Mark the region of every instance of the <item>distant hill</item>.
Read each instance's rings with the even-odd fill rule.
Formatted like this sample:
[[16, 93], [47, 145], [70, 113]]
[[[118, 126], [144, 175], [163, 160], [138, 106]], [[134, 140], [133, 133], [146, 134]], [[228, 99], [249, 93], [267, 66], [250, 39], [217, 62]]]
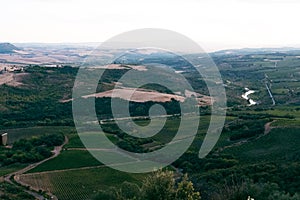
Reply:
[[216, 56], [229, 55], [239, 55], [258, 54], [299, 54], [300, 50], [300, 48], [288, 47], [283, 47], [281, 48], [248, 48], [236, 49], [232, 49], [222, 50], [210, 53], [210, 55]]
[[14, 53], [16, 51], [14, 50], [18, 50], [20, 49], [15, 46], [9, 43], [0, 43], [0, 54], [10, 53]]

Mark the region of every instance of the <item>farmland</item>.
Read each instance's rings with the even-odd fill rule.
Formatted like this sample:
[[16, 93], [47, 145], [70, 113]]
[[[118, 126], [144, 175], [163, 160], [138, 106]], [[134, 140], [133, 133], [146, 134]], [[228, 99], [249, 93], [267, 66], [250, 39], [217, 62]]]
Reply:
[[[299, 153], [297, 148], [299, 144], [298, 135], [299, 129], [295, 128], [291, 128], [287, 130], [273, 127], [269, 134], [260, 138], [235, 147], [227, 148], [217, 154], [213, 154], [202, 160], [194, 160], [197, 155], [198, 147], [201, 143], [203, 136], [201, 129], [189, 151], [184, 154], [174, 165], [187, 171], [192, 176], [194, 181], [210, 179], [225, 170], [227, 171], [224, 179], [228, 178], [235, 173], [242, 173], [242, 169], [249, 169], [248, 176], [254, 179], [256, 179], [258, 173], [265, 173], [270, 180], [277, 181], [281, 179], [271, 179], [272, 175], [264, 171], [270, 166], [277, 173], [285, 167], [283, 163], [289, 162], [297, 164], [296, 160]], [[62, 152], [58, 157], [43, 164], [21, 176], [21, 180], [35, 187], [52, 192], [61, 199], [88, 199], [99, 190], [111, 186], [116, 186], [116, 183], [130, 180], [137, 183], [145, 176], [143, 174], [135, 175], [119, 172], [103, 166], [86, 151], [76, 150], [76, 148], [83, 148], [77, 145], [80, 140], [76, 135], [69, 135], [73, 140], [68, 150]], [[228, 141], [228, 137], [235, 132], [224, 132], [222, 135], [215, 149], [216, 153], [222, 147], [237, 143], [234, 141]], [[237, 117], [227, 121], [229, 129], [235, 130]], [[287, 191], [294, 192], [298, 188], [294, 186]], [[245, 121], [238, 121], [244, 126], [249, 122]], [[170, 129], [176, 122], [176, 118], [171, 124]], [[203, 185], [197, 185], [198, 189], [202, 189]], [[274, 167], [274, 159], [278, 161]], [[75, 192], [69, 188], [77, 188]], [[147, 122], [139, 121], [140, 125]], [[287, 119], [277, 119], [276, 122]], [[112, 123], [109, 127], [116, 127]], [[203, 122], [202, 128], [206, 128]], [[257, 173], [257, 167], [261, 169]], [[286, 174], [279, 177], [289, 176]], [[279, 115], [279, 110], [275, 113]], [[192, 169], [189, 165], [193, 165]], [[286, 188], [282, 184], [281, 187]], [[288, 133], [282, 134], [286, 131]], [[109, 170], [110, 175], [107, 174]]]
[[[298, 57], [300, 52], [287, 53], [268, 53], [259, 51], [255, 53], [243, 52], [236, 54], [228, 54], [216, 53], [211, 55], [219, 67], [224, 82], [227, 98], [227, 111], [226, 122], [218, 142], [209, 155], [199, 160], [198, 154], [210, 122], [210, 108], [209, 104], [198, 107], [201, 115], [198, 130], [192, 145], [187, 150], [177, 161], [173, 162], [171, 168], [184, 173], [188, 173], [192, 180], [196, 190], [201, 192], [201, 196], [205, 200], [214, 199], [216, 194], [221, 195], [224, 185], [229, 188], [246, 183], [256, 188], [262, 185], [273, 185], [271, 192], [286, 195], [293, 195], [300, 190], [299, 169], [300, 95], [300, 61]], [[67, 66], [56, 68], [50, 68], [38, 66], [27, 66], [25, 70], [28, 74], [20, 80], [22, 85], [15, 86], [3, 84], [0, 87], [4, 94], [0, 98], [1, 113], [0, 124], [1, 132], [9, 133], [9, 145], [13, 144], [21, 139], [29, 139], [43, 135], [62, 134], [68, 137], [69, 141], [64, 147], [60, 155], [19, 176], [21, 180], [37, 190], [50, 191], [62, 200], [90, 199], [100, 190], [107, 189], [111, 186], [116, 186], [125, 181], [139, 184], [143, 179], [145, 174], [131, 174], [114, 170], [104, 166], [87, 151], [81, 139], [86, 140], [96, 133], [92, 131], [77, 135], [72, 118], [72, 96], [71, 91], [78, 68]], [[125, 150], [139, 153], [151, 152], [162, 148], [173, 139], [180, 125], [181, 118], [177, 99], [169, 99], [165, 102], [130, 102], [131, 116], [135, 116], [134, 123], [144, 127], [151, 123], [154, 128], [158, 128], [162, 118], [154, 118], [150, 120], [146, 117], [151, 106], [158, 103], [166, 108], [168, 115], [164, 127], [155, 135], [148, 138], [138, 138], [134, 135], [138, 131], [132, 126], [128, 126], [129, 132], [120, 129], [115, 121], [111, 120], [112, 116], [110, 108], [111, 95], [95, 99], [95, 105], [98, 116], [99, 124], [111, 142]], [[118, 78], [129, 70], [126, 61], [122, 65], [116, 61], [115, 65], [120, 67], [108, 68], [98, 86], [97, 92], [102, 94], [113, 89]], [[192, 72], [185, 69], [180, 69], [180, 64], [169, 61], [176, 70], [187, 70], [182, 73], [190, 79], [199, 94], [208, 95], [207, 90]], [[23, 168], [28, 164], [16, 164], [0, 167], [1, 175], [5, 175]], [[246, 87], [256, 92], [250, 96], [259, 104], [249, 107], [246, 100], [241, 97]], [[157, 90], [165, 95], [173, 95], [166, 88], [155, 85], [147, 85], [139, 90], [146, 91]], [[273, 105], [265, 85], [269, 87], [277, 104]], [[104, 149], [107, 147], [104, 141], [98, 141], [97, 145]], [[124, 84], [124, 88], [132, 87], [134, 81]], [[254, 198], [260, 200], [259, 194], [249, 192]], [[194, 121], [190, 119], [186, 125], [192, 127]], [[129, 124], [129, 120], [123, 119], [119, 123]], [[129, 100], [125, 98], [118, 100], [121, 104]], [[270, 125], [269, 130], [265, 130], [266, 123]], [[163, 62], [168, 63], [168, 59], [164, 57]], [[134, 63], [138, 66], [143, 66], [143, 63]], [[146, 71], [135, 70], [140, 74]]]
[[41, 172], [46, 171], [61, 170], [78, 168], [89, 167], [97, 166], [102, 165], [101, 163], [91, 156], [91, 154], [87, 151], [74, 150], [70, 150], [68, 151], [63, 151], [60, 156], [53, 159], [47, 162], [42, 164], [30, 171], [28, 171], [28, 173]]
[[112, 186], [116, 186], [125, 181], [130, 182], [138, 183], [142, 180], [145, 175], [141, 174], [130, 174], [122, 172], [117, 171], [107, 167], [97, 167], [99, 168], [87, 169], [70, 170], [53, 172], [37, 173], [22, 175], [21, 180], [26, 183], [27, 183], [33, 187], [42, 189], [46, 191], [51, 191], [60, 198], [58, 199], [67, 200], [80, 200], [89, 199], [96, 194], [98, 190], [102, 189], [106, 189]]
[[266, 162], [270, 162], [275, 160], [278, 162], [284, 162], [288, 160], [293, 158], [293, 156], [298, 155], [300, 151], [298, 147], [299, 147], [299, 140], [298, 142], [299, 134], [299, 129], [291, 128], [275, 128], [267, 135], [256, 141], [236, 147], [233, 147], [224, 151], [225, 154], [229, 154], [235, 157], [239, 158], [240, 161], [244, 163], [254, 163], [263, 161]]
[[59, 134], [63, 133], [64, 134], [74, 133], [75, 129], [71, 127], [63, 126], [36, 126], [34, 127], [20, 128], [4, 129], [0, 131], [3, 132], [7, 132], [9, 135], [8, 139], [8, 143], [10, 144], [14, 143], [14, 142], [24, 138], [31, 138], [35, 136], [49, 135], [54, 134]]

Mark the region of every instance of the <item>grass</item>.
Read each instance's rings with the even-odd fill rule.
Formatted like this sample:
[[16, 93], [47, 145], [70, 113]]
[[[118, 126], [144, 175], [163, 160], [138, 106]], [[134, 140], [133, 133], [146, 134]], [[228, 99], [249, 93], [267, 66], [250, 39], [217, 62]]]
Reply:
[[278, 128], [272, 130], [269, 134], [257, 140], [244, 144], [240, 146], [234, 147], [224, 150], [224, 153], [232, 155], [238, 158], [244, 163], [251, 163], [267, 161], [276, 161], [288, 159], [290, 157], [299, 154], [300, 152], [299, 148], [300, 144], [300, 128]]
[[62, 152], [59, 156], [44, 163], [29, 171], [28, 173], [40, 172], [58, 170], [72, 169], [76, 168], [87, 167], [98, 166], [102, 164], [92, 156], [88, 151], [80, 150], [67, 150]]
[[280, 88], [278, 89], [274, 89], [272, 90], [274, 95], [276, 94], [277, 95], [285, 94], [286, 95], [287, 94], [289, 90], [288, 89]]
[[[84, 144], [82, 142], [80, 137], [76, 134], [69, 134], [68, 136], [69, 140], [68, 144], [67, 144], [63, 147], [68, 148], [85, 148]], [[108, 137], [113, 143], [116, 143], [117, 141], [118, 140], [114, 134], [105, 134], [107, 138]], [[93, 135], [94, 134], [90, 133], [92, 134], [86, 133], [87, 137], [89, 137]], [[83, 137], [84, 137], [84, 135], [80, 136]]]
[[272, 122], [272, 126], [279, 127], [300, 127], [300, 119], [277, 119], [273, 124]]
[[27, 166], [26, 164], [15, 164], [11, 165], [2, 167], [0, 167], [0, 176], [2, 176], [12, 173], [21, 169]]
[[57, 172], [41, 173], [27, 174], [20, 176], [21, 180], [32, 185], [37, 188], [41, 188], [47, 191], [51, 191], [61, 200], [84, 200], [91, 199], [91, 197], [97, 193], [97, 191], [106, 189], [113, 186], [118, 187], [125, 181], [140, 184], [146, 174], [131, 174], [123, 172], [118, 171], [107, 167], [99, 167], [101, 168], [72, 170], [72, 171]]
[[72, 134], [68, 135], [69, 140], [68, 144], [67, 144], [63, 147], [68, 148], [83, 148], [85, 147], [80, 139], [80, 137], [76, 134]]
[[72, 133], [76, 130], [72, 127], [64, 126], [39, 126], [35, 127], [22, 128], [6, 129], [0, 131], [2, 132], [7, 132], [8, 134], [8, 144], [11, 144], [18, 140], [25, 138], [30, 138], [34, 136], [44, 135], [47, 134], [52, 134], [61, 133], [65, 134]]

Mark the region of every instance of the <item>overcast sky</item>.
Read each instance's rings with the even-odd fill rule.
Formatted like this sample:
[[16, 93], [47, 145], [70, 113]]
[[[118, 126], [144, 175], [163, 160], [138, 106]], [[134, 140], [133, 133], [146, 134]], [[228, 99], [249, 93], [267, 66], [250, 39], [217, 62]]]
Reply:
[[249, 47], [300, 46], [300, 0], [294, 0], [172, 0], [50, 0], [0, 0], [0, 42], [44, 42], [48, 43], [69, 42], [102, 42], [117, 34], [127, 31], [140, 28], [160, 28], [169, 29], [183, 34], [196, 41], [205, 49], [209, 51], [219, 49]]

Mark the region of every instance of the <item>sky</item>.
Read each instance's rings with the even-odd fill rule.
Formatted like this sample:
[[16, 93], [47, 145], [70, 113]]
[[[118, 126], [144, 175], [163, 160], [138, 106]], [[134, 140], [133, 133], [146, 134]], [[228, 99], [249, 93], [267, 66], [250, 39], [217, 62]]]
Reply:
[[30, 0], [29, 0], [0, 0], [0, 42], [23, 43], [33, 42], [54, 43], [61, 43], [102, 42], [114, 36], [123, 32], [141, 28], [160, 28], [172, 30], [184, 35], [199, 43], [206, 51], [213, 51], [223, 49], [252, 47], [300, 47], [300, 28], [299, 24], [300, 14], [300, 0], [294, 0]]

